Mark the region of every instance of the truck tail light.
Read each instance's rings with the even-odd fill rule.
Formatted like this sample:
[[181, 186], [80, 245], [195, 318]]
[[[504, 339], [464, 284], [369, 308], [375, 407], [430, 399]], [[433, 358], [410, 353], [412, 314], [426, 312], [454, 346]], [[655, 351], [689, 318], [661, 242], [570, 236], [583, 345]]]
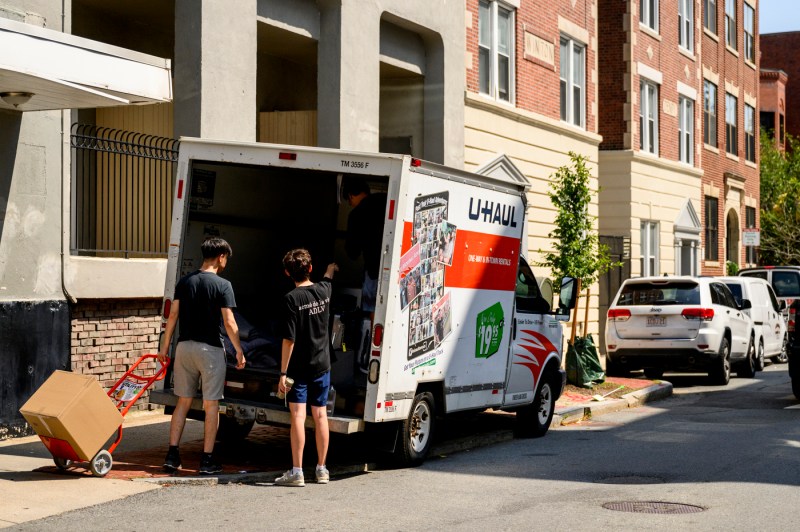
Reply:
[[384, 330], [382, 324], [376, 324], [373, 329], [372, 342], [375, 347], [381, 347], [383, 338], [383, 334]]
[[165, 299], [164, 304], [163, 313], [163, 317], [164, 319], [168, 319], [170, 313], [171, 307], [171, 300], [169, 299]]
[[286, 152], [279, 152], [279, 159], [281, 160], [285, 160], [294, 161], [298, 158], [296, 153]]
[[627, 309], [618, 308], [616, 309], [609, 309], [607, 314], [608, 320], [613, 321], [618, 321], [623, 322], [628, 320], [631, 316], [631, 312]]
[[687, 308], [682, 311], [681, 315], [686, 319], [690, 320], [711, 321], [714, 317], [714, 312], [713, 308]]
[[787, 325], [787, 329], [790, 333], [795, 331], [796, 309], [793, 305], [789, 308], [789, 312]]

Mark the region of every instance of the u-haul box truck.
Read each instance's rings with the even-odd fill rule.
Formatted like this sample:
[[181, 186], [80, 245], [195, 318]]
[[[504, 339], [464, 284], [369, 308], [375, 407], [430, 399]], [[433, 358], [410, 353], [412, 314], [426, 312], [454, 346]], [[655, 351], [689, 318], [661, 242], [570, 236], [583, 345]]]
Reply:
[[[561, 366], [563, 321], [574, 306], [573, 281], [566, 279], [556, 312], [541, 294], [538, 283], [521, 253], [527, 246], [526, 217], [526, 183], [465, 172], [405, 156], [290, 146], [181, 139], [163, 312], [165, 324], [177, 280], [201, 265], [200, 245], [207, 236], [221, 236], [231, 244], [234, 253], [223, 275], [232, 282], [237, 302], [236, 316], [248, 365], [236, 371], [232, 351], [229, 355], [224, 399], [221, 403], [220, 438], [246, 437], [254, 423], [289, 424], [288, 409], [276, 396], [280, 367], [280, 324], [283, 295], [294, 286], [283, 270], [281, 259], [290, 248], [305, 247], [311, 252], [317, 272], [323, 272], [327, 263], [335, 261], [341, 266], [334, 280], [331, 380], [336, 393], [329, 406], [331, 431], [346, 433], [369, 431], [386, 435], [389, 445], [405, 463], [420, 463], [429, 451], [438, 416], [460, 411], [494, 409], [517, 412], [518, 433], [537, 437], [546, 434], [566, 378]], [[344, 256], [344, 244], [349, 206], [340, 199], [341, 182], [359, 175], [385, 203], [377, 300], [371, 331], [369, 316], [357, 310], [364, 269]], [[177, 403], [168, 376], [163, 390], [153, 390], [150, 401], [172, 407]], [[201, 416], [203, 407], [198, 395], [192, 411]], [[360, 335], [363, 326], [372, 334]]]

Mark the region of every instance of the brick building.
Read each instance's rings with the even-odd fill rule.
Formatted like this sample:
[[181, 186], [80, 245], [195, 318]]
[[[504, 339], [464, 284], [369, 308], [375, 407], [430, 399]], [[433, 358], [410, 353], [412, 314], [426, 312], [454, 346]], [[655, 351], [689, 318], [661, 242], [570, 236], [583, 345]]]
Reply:
[[702, 209], [704, 254], [701, 273], [707, 275], [720, 275], [726, 272], [726, 261], [742, 266], [755, 264], [756, 260], [755, 247], [743, 245], [743, 233], [748, 229], [756, 230], [759, 226], [759, 184], [758, 159], [759, 133], [759, 49], [757, 4], [755, 0], [705, 0], [704, 4], [702, 48], [702, 154]]
[[795, 137], [800, 137], [800, 31], [765, 34], [760, 36], [761, 65], [764, 69], [781, 70], [789, 77], [786, 81], [785, 118], [785, 131]]
[[600, 235], [621, 236], [630, 240], [631, 274], [637, 276], [672, 274], [698, 274], [700, 253], [701, 165], [700, 142], [701, 90], [700, 50], [701, 46], [701, 11], [695, 2], [683, 0], [634, 1], [601, 0], [599, 13], [599, 48], [603, 51], [599, 63], [600, 134], [604, 137], [600, 147]]
[[785, 141], [787, 102], [786, 88], [788, 83], [788, 76], [783, 70], [771, 69], [761, 67], [760, 72], [759, 97], [760, 113], [760, 127], [771, 133], [776, 147], [780, 149], [785, 149]]
[[[540, 250], [550, 250], [551, 243], [548, 239], [556, 214], [548, 196], [550, 177], [559, 167], [569, 164], [569, 151], [586, 156], [593, 176], [597, 174], [600, 137], [597, 133], [598, 121], [597, 66], [598, 56], [597, 25], [598, 5], [596, 0], [466, 0], [466, 32], [465, 167], [472, 170], [490, 164], [502, 154], [530, 181], [528, 220], [529, 236], [527, 261], [533, 265], [541, 258]], [[597, 331], [597, 287], [591, 289], [589, 331]], [[597, 216], [597, 204], [590, 206], [590, 214]], [[546, 277], [550, 273], [534, 268]]]

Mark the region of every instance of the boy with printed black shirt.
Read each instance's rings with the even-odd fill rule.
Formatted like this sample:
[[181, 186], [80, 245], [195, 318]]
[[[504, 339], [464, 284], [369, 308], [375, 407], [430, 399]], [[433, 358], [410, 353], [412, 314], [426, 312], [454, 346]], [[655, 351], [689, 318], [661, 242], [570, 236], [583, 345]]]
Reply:
[[[302, 460], [305, 438], [306, 402], [310, 403], [315, 426], [315, 437], [318, 456], [316, 479], [318, 483], [328, 483], [329, 474], [325, 464], [329, 439], [329, 431], [326, 408], [330, 384], [330, 342], [328, 333], [330, 300], [332, 292], [331, 284], [334, 273], [339, 268], [334, 264], [329, 264], [323, 280], [314, 284], [309, 279], [312, 269], [311, 256], [306, 249], [294, 249], [284, 256], [283, 263], [286, 274], [295, 282], [295, 288], [284, 296], [285, 311], [279, 391], [286, 394], [291, 416], [291, 428], [290, 435], [293, 467], [274, 481], [276, 485], [291, 486], [305, 486], [302, 468]], [[294, 384], [287, 388], [286, 375], [294, 379]]]

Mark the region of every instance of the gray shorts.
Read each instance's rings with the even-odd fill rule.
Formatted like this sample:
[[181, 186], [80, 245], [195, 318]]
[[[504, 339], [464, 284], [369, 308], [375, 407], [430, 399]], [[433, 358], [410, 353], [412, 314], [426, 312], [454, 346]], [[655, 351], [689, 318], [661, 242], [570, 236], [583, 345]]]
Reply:
[[220, 347], [215, 347], [201, 342], [191, 341], [182, 341], [177, 344], [173, 370], [174, 394], [179, 397], [195, 397], [199, 385], [202, 384], [202, 394], [204, 400], [218, 400], [223, 399], [224, 386], [226, 373], [226, 363], [224, 349]]

